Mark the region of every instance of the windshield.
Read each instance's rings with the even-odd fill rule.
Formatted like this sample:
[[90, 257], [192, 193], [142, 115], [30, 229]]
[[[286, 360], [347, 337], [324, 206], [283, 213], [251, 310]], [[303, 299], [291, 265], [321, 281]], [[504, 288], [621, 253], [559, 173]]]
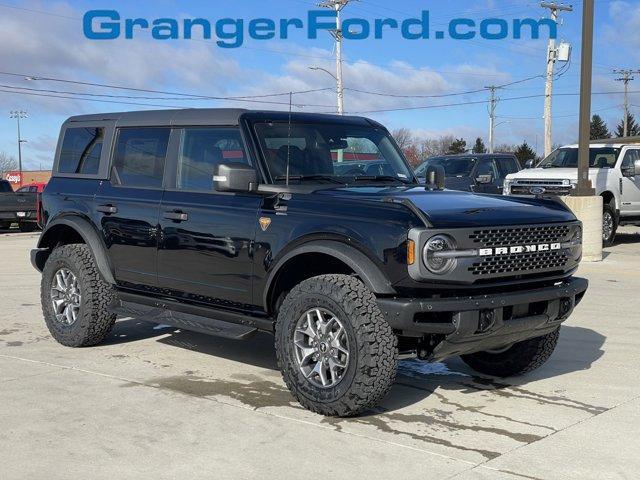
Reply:
[[[553, 152], [538, 165], [539, 168], [577, 168], [578, 164], [578, 148], [560, 148]], [[616, 163], [617, 158], [620, 152], [620, 148], [605, 147], [600, 148], [590, 148], [589, 153], [589, 166], [592, 168], [614, 168]]]
[[287, 173], [287, 164], [290, 179], [297, 181], [353, 183], [358, 181], [412, 183], [413, 175], [408, 165], [386, 131], [378, 128], [356, 125], [328, 123], [257, 123], [255, 129], [272, 180], [277, 183], [285, 182]]
[[477, 158], [471, 157], [435, 157], [430, 159], [429, 159], [424, 163], [420, 172], [416, 171], [416, 175], [424, 176], [427, 168], [432, 165], [441, 166], [445, 169], [445, 176], [450, 177], [469, 177], [477, 161]]

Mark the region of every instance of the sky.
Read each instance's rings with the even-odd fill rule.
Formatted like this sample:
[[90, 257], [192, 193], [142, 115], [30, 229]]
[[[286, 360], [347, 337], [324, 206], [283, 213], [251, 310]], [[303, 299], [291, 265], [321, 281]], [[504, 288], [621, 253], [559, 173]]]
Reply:
[[[0, 0], [0, 111], [0, 151], [17, 157], [16, 121], [8, 117], [11, 110], [27, 110], [29, 117], [22, 122], [24, 170], [51, 167], [60, 125], [69, 115], [173, 107], [239, 107], [269, 109], [287, 109], [288, 95], [263, 98], [264, 103], [209, 99], [189, 99], [184, 94], [212, 97], [249, 96], [326, 89], [293, 95], [294, 110], [335, 112], [335, 82], [328, 74], [308, 67], [316, 66], [335, 71], [333, 38], [322, 31], [316, 40], [299, 33], [286, 40], [245, 40], [243, 47], [222, 50], [214, 41], [200, 38], [158, 41], [143, 32], [130, 40], [87, 40], [82, 31], [82, 16], [90, 9], [116, 9], [123, 18], [206, 18], [213, 22], [221, 18], [306, 18], [308, 11], [317, 8], [313, 0], [119, 1], [22, 1]], [[518, 82], [498, 91], [496, 144], [527, 142], [541, 154], [543, 146], [544, 77], [548, 37], [498, 40], [407, 40], [392, 31], [382, 39], [344, 40], [345, 112], [360, 113], [380, 121], [390, 129], [407, 128], [425, 139], [449, 134], [465, 138], [470, 145], [479, 136], [487, 143], [488, 131], [487, 94], [483, 87]], [[612, 69], [640, 67], [640, 1], [596, 0], [592, 112], [601, 115], [611, 128], [622, 118], [623, 88]], [[432, 28], [443, 28], [453, 18], [540, 18], [550, 14], [536, 2], [508, 0], [395, 0], [362, 0], [348, 4], [342, 16], [370, 19], [419, 17], [422, 9], [430, 10]], [[562, 12], [557, 38], [573, 45], [572, 62], [557, 65], [554, 86], [554, 144], [572, 143], [577, 139], [582, 1], [574, 2], [574, 12]], [[167, 92], [160, 94], [44, 80], [26, 80], [24, 76], [43, 77]], [[640, 74], [630, 87], [631, 113], [640, 113]], [[353, 91], [364, 90], [376, 95]]]

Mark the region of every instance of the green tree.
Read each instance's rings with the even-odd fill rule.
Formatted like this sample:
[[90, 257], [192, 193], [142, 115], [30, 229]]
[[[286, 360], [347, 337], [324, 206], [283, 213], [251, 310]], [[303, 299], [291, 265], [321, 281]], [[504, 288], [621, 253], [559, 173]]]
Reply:
[[461, 139], [457, 139], [452, 142], [448, 149], [447, 154], [459, 154], [466, 153], [467, 151], [466, 141], [464, 139], [460, 138]]
[[527, 160], [534, 159], [536, 158], [536, 154], [534, 150], [530, 147], [526, 141], [517, 147], [514, 153], [518, 160], [523, 167]]
[[606, 124], [599, 115], [595, 114], [592, 118], [590, 126], [590, 139], [593, 140], [610, 138], [611, 134], [608, 129]]
[[487, 150], [483, 141], [480, 137], [478, 137], [475, 142], [472, 152], [473, 153], [479, 154], [486, 153]]
[[[629, 114], [627, 118], [628, 126], [628, 136], [636, 136], [640, 135], [640, 126], [636, 123], [635, 118], [633, 114]], [[616, 131], [616, 137], [624, 137], [624, 120], [623, 118], [617, 126]]]

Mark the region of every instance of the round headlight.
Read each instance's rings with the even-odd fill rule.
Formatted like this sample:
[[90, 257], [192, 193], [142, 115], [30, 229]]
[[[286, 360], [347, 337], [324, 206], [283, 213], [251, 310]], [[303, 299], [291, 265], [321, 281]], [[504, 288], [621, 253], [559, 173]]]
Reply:
[[451, 237], [444, 235], [435, 235], [426, 242], [423, 252], [423, 260], [425, 265], [430, 272], [440, 275], [445, 274], [452, 270], [456, 264], [456, 259], [447, 256], [447, 253], [455, 250], [455, 243]]

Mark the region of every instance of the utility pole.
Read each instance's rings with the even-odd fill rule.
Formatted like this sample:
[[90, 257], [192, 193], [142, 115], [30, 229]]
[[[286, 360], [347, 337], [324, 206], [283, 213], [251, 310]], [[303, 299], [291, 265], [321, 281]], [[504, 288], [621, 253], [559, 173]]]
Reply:
[[[544, 155], [545, 157], [551, 153], [552, 147], [552, 105], [553, 83], [554, 68], [557, 57], [557, 52], [555, 39], [550, 39], [548, 44], [545, 92], [544, 122], [545, 140], [545, 144]], [[569, 5], [559, 4], [555, 2], [543, 2], [540, 4], [542, 8], [548, 8], [551, 12], [551, 18], [554, 23], [558, 24], [558, 12], [563, 11], [573, 12], [573, 7]]]
[[326, 0], [318, 4], [319, 7], [332, 9], [336, 11], [336, 30], [330, 31], [336, 42], [335, 48], [336, 54], [336, 74], [337, 110], [339, 115], [344, 115], [344, 94], [342, 68], [342, 42], [343, 38], [342, 29], [341, 12], [348, 4], [351, 0]]
[[490, 91], [489, 109], [489, 153], [494, 154], [494, 141], [495, 119], [495, 112], [497, 104], [499, 100], [496, 95], [496, 89], [502, 88], [494, 85], [483, 87]]
[[[578, 173], [578, 182], [577, 187], [573, 190], [572, 195], [577, 196], [591, 196], [595, 195], [595, 191], [592, 186], [589, 176], [590, 142], [590, 127], [592, 83], [592, 69], [594, 9], [594, 0], [583, 0], [582, 38], [580, 90], [579, 144]], [[600, 208], [600, 216], [602, 211]]]
[[620, 81], [624, 83], [624, 108], [623, 131], [623, 136], [626, 137], [629, 135], [628, 127], [629, 111], [628, 90], [628, 86], [629, 82], [634, 80], [634, 74], [640, 74], [640, 70], [616, 69], [612, 71], [614, 74], [618, 74], [621, 76], [615, 80]]
[[17, 121], [18, 148], [19, 175], [20, 179], [19, 184], [21, 187], [23, 182], [22, 159], [21, 150], [21, 146], [24, 141], [21, 137], [20, 122], [20, 118], [27, 118], [27, 112], [22, 110], [18, 111], [19, 110], [10, 111], [10, 118], [15, 118]]

